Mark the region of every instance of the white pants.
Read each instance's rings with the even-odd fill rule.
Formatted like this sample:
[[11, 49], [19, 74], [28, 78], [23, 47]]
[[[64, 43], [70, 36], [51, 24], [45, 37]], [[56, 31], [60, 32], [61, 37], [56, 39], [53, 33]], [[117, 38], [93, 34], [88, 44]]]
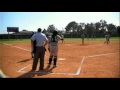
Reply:
[[50, 56], [57, 56], [58, 54], [58, 46], [50, 46]]

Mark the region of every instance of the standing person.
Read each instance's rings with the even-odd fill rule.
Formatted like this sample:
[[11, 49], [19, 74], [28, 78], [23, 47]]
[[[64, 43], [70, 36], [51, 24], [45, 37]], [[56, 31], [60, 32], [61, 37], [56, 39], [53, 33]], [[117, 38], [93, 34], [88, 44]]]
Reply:
[[82, 40], [82, 44], [84, 44], [84, 39], [85, 37], [84, 32], [81, 36]]
[[[31, 56], [33, 59], [36, 51], [36, 40], [34, 40], [33, 43], [33, 50], [31, 52]], [[31, 37], [36, 33], [32, 32]], [[31, 38], [31, 42], [32, 44], [32, 40]]]
[[61, 37], [59, 36], [57, 31], [53, 31], [53, 35], [51, 36], [49, 40], [50, 44], [50, 54], [48, 66], [49, 68], [53, 59], [54, 61], [53, 67], [56, 67], [57, 60], [58, 54], [58, 41], [61, 40]]
[[64, 39], [64, 35], [61, 35], [62, 44], [64, 41], [65, 43]]
[[32, 49], [33, 51], [33, 41], [36, 40], [36, 50], [34, 58], [32, 67], [32, 71], [35, 71], [37, 67], [39, 57], [40, 59], [40, 63], [39, 70], [43, 70], [44, 68], [44, 59], [45, 51], [45, 47], [48, 43], [48, 40], [45, 34], [41, 33], [41, 28], [38, 28], [38, 30], [36, 34], [35, 34], [31, 37], [32, 43], [31, 42]]
[[105, 36], [106, 40], [107, 41], [103, 42], [109, 44], [110, 42], [109, 38], [110, 40], [110, 34], [109, 36], [108, 32]]

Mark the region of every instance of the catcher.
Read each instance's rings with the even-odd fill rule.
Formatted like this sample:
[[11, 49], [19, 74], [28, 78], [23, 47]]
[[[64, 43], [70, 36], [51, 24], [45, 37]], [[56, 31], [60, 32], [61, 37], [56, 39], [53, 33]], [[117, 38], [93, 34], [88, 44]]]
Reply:
[[53, 66], [54, 67], [56, 67], [57, 60], [58, 52], [58, 41], [61, 40], [61, 37], [59, 36], [57, 31], [54, 31], [52, 36], [48, 38], [50, 39], [48, 39], [49, 41], [49, 46], [48, 46], [50, 49], [50, 54], [49, 58], [48, 69], [50, 67], [52, 60], [54, 61]]
[[50, 43], [51, 35], [49, 35], [48, 38], [48, 50], [50, 53]]

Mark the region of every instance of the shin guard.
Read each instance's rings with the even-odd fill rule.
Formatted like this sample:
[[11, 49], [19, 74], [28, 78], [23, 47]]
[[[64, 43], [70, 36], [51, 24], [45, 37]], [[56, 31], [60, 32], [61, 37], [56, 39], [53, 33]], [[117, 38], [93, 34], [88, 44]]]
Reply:
[[54, 56], [50, 56], [49, 60], [49, 64], [51, 64], [53, 57]]
[[54, 56], [54, 65], [56, 65], [57, 61], [57, 56]]

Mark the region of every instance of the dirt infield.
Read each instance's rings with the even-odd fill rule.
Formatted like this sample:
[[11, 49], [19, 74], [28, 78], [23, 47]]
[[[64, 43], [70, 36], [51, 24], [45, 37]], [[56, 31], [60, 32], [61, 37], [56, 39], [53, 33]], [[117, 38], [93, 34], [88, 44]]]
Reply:
[[78, 41], [74, 42], [69, 42], [63, 43], [59, 42], [59, 49], [57, 65], [59, 65], [55, 68], [52, 67], [52, 66], [48, 69], [46, 68], [48, 64], [49, 53], [48, 50], [46, 51], [45, 60], [45, 66], [43, 71], [37, 71], [38, 69], [34, 72], [30, 72], [30, 71], [32, 67], [32, 63], [33, 59], [31, 58], [31, 54], [30, 52], [31, 48], [30, 43], [17, 43], [7, 44], [9, 43], [0, 44], [0, 59], [1, 57], [0, 64], [1, 62], [0, 67], [6, 75], [7, 75], [12, 78], [119, 78], [120, 76], [120, 72], [119, 74], [120, 69], [119, 52], [119, 42], [112, 42], [109, 44], [108, 45], [103, 43], [103, 41], [90, 41], [86, 43], [83, 45]]

